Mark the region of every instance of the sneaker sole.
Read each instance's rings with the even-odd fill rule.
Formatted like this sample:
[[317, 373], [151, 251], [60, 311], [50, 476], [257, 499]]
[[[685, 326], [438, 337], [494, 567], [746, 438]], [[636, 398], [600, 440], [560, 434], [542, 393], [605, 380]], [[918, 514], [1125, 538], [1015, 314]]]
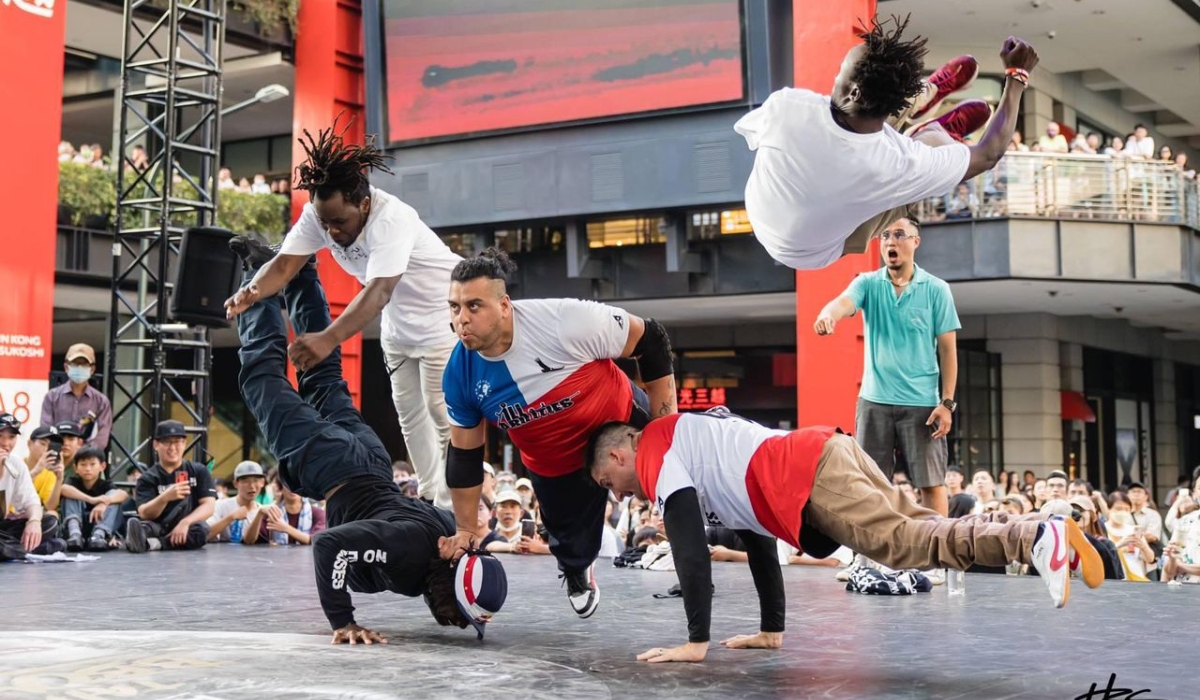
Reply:
[[591, 605], [582, 612], [576, 611], [577, 616], [582, 619], [586, 619], [592, 616], [598, 607], [600, 596], [598, 587], [593, 589], [593, 593], [594, 593]]
[[1103, 563], [1098, 553], [1088, 540], [1075, 521], [1068, 519], [1066, 523], [1067, 537], [1069, 545], [1080, 558], [1080, 575], [1085, 584], [1090, 588], [1098, 588], [1104, 581], [1104, 570]]
[[962, 91], [971, 86], [977, 78], [979, 73], [979, 65], [976, 61], [974, 72], [968, 80], [961, 86], [952, 91], [945, 93], [944, 95], [936, 96], [924, 107], [918, 112], [911, 115], [910, 119], [915, 121], [924, 117], [935, 111], [949, 96]]
[[125, 543], [127, 551], [131, 553], [145, 553], [148, 549], [148, 543], [140, 522], [138, 522], [135, 527], [127, 530], [127, 535]]
[[[904, 132], [904, 136], [915, 137], [922, 130], [938, 122], [941, 117], [937, 117], [920, 123], [910, 128]], [[979, 128], [985, 128], [995, 115], [995, 108], [988, 104], [989, 113], [988, 117]], [[943, 126], [943, 131], [957, 142], [962, 143], [961, 139], [952, 134]], [[968, 132], [968, 134], [975, 132]]]

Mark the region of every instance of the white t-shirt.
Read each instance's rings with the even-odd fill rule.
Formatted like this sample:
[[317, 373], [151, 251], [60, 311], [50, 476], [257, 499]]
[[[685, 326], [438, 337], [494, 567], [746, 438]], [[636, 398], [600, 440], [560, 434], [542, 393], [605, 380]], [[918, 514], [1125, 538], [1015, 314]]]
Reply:
[[738, 120], [734, 128], [757, 154], [745, 193], [746, 206], [756, 237], [775, 260], [797, 269], [817, 269], [831, 264], [841, 256], [844, 242], [858, 226], [885, 211], [946, 193], [963, 180], [970, 162], [970, 150], [962, 143], [933, 148], [900, 134], [888, 125], [877, 133], [861, 134], [841, 128], [832, 117], [829, 97], [802, 89], [784, 88], [770, 95], [764, 104]]
[[370, 187], [371, 210], [362, 234], [348, 249], [338, 246], [320, 224], [312, 203], [305, 204], [301, 216], [285, 238], [280, 253], [291, 255], [310, 255], [324, 248], [329, 249], [341, 268], [365, 285], [374, 279], [401, 276], [389, 303], [383, 310], [381, 335], [383, 339], [402, 346], [430, 346], [448, 344], [454, 341], [448, 304], [451, 271], [461, 261], [419, 217], [414, 209], [397, 198], [376, 188]]
[[35, 490], [29, 470], [22, 460], [11, 454], [0, 463], [0, 500], [4, 505], [3, 510], [0, 514], [0, 519], [22, 515], [30, 508], [41, 504], [40, 498]]
[[[206, 521], [210, 528], [220, 520], [226, 517], [240, 507], [236, 498], [232, 497], [216, 501], [213, 515]], [[261, 506], [258, 502], [254, 502], [247, 509], [247, 518], [241, 520], [244, 538], [245, 531]], [[230, 541], [230, 529], [234, 523], [230, 523], [230, 525], [217, 539], [224, 542]]]

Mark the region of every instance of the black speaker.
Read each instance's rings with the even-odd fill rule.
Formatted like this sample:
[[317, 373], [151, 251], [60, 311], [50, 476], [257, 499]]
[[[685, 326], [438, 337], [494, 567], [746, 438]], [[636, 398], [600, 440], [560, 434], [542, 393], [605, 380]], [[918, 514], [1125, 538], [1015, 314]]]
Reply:
[[230, 323], [226, 318], [224, 303], [235, 291], [241, 278], [242, 268], [240, 260], [227, 244], [235, 234], [222, 228], [194, 227], [186, 230], [182, 238], [174, 289], [170, 304], [170, 314], [173, 319], [190, 324], [211, 327], [229, 327]]

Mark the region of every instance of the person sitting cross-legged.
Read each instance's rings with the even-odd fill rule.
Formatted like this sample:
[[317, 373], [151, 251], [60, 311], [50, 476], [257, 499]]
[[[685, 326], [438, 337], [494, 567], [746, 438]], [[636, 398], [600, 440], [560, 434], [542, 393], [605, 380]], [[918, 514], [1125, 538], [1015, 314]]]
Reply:
[[103, 475], [108, 467], [104, 452], [96, 447], [86, 446], [76, 452], [74, 460], [75, 475], [62, 488], [62, 499], [68, 551], [76, 552], [85, 548], [89, 551], [108, 551], [125, 523], [120, 506], [130, 497], [127, 492], [114, 486], [112, 482]]

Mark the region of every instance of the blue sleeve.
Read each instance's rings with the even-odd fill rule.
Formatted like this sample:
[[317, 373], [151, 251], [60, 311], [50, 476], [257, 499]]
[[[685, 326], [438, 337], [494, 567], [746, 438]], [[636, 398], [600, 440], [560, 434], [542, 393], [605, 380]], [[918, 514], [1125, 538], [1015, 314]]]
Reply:
[[945, 333], [958, 330], [962, 327], [958, 316], [952, 294], [947, 283], [941, 282], [936, 288], [933, 303], [933, 310], [935, 336], [939, 336]]
[[843, 294], [852, 300], [856, 311], [865, 308], [869, 280], [871, 273], [861, 273], [852, 281]]
[[454, 349], [443, 373], [443, 390], [450, 422], [455, 426], [465, 428], [473, 428], [482, 421], [483, 415], [471, 385], [469, 353], [460, 342]]

